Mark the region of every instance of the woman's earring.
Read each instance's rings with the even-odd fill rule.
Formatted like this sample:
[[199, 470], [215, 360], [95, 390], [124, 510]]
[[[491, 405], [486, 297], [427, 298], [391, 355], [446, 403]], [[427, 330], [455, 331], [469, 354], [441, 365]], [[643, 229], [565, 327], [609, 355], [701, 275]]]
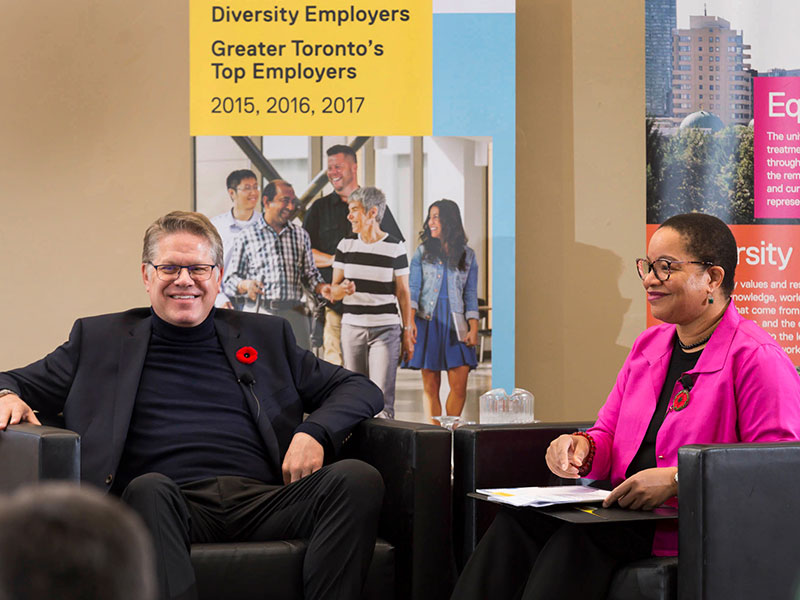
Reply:
[[713, 295], [709, 294], [708, 299], [708, 303], [713, 305], [714, 301]]

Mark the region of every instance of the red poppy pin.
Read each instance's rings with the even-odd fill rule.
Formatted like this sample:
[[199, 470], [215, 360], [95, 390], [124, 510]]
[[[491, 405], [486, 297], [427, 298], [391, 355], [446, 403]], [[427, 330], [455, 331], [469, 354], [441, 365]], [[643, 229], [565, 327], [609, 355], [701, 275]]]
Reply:
[[689, 390], [684, 389], [677, 393], [672, 402], [672, 409], [675, 411], [680, 411], [684, 409], [689, 403], [690, 398], [689, 394]]
[[257, 360], [258, 354], [255, 348], [248, 346], [246, 346], [239, 349], [236, 353], [236, 357], [239, 362], [243, 363], [248, 365], [253, 363]]

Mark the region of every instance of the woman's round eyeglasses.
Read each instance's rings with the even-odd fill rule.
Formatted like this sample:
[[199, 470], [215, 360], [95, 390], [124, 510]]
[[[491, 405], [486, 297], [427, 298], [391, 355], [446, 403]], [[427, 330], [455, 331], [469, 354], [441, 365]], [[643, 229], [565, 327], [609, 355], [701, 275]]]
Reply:
[[676, 264], [698, 264], [712, 267], [715, 263], [704, 261], [678, 261], [663, 259], [658, 259], [652, 262], [644, 258], [638, 258], [636, 261], [637, 272], [642, 280], [646, 277], [648, 273], [652, 271], [657, 279], [662, 282], [667, 281], [671, 274], [671, 265]]

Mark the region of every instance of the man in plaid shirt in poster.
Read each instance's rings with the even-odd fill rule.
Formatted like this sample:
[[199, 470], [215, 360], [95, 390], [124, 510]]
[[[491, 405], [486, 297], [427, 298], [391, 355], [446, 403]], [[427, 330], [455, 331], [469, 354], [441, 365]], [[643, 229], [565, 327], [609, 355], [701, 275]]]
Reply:
[[288, 320], [291, 325], [299, 346], [305, 349], [310, 347], [310, 324], [303, 297], [305, 288], [330, 300], [330, 285], [325, 283], [314, 263], [309, 235], [303, 228], [290, 221], [296, 210], [298, 201], [291, 185], [286, 181], [274, 180], [264, 188], [263, 195], [264, 214], [250, 227], [237, 234], [231, 253], [228, 270], [223, 283], [223, 292], [229, 296], [247, 296], [243, 310], [250, 312], [262, 312], [282, 317]]

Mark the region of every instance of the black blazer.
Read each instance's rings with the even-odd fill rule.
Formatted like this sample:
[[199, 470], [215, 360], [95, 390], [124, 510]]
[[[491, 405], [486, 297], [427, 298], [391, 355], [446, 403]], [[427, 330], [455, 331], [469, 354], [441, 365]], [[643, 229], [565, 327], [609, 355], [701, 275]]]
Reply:
[[[120, 461], [151, 333], [151, 313], [149, 308], [136, 308], [125, 312], [85, 318], [76, 321], [66, 342], [44, 358], [25, 367], [0, 373], [0, 389], [12, 390], [34, 409], [47, 416], [63, 413], [66, 427], [81, 434], [81, 479], [110, 490]], [[237, 378], [252, 382], [239, 384], [265, 443], [271, 472], [280, 474], [283, 457], [304, 413], [310, 413], [302, 427], [307, 431], [324, 432], [326, 452], [335, 454], [356, 424], [380, 411], [383, 405], [382, 393], [369, 379], [318, 359], [310, 352], [298, 348], [288, 322], [278, 317], [216, 309], [215, 326], [219, 340]], [[258, 359], [248, 366], [235, 358], [236, 351], [245, 346], [255, 347]], [[261, 406], [257, 407], [250, 385]]]

